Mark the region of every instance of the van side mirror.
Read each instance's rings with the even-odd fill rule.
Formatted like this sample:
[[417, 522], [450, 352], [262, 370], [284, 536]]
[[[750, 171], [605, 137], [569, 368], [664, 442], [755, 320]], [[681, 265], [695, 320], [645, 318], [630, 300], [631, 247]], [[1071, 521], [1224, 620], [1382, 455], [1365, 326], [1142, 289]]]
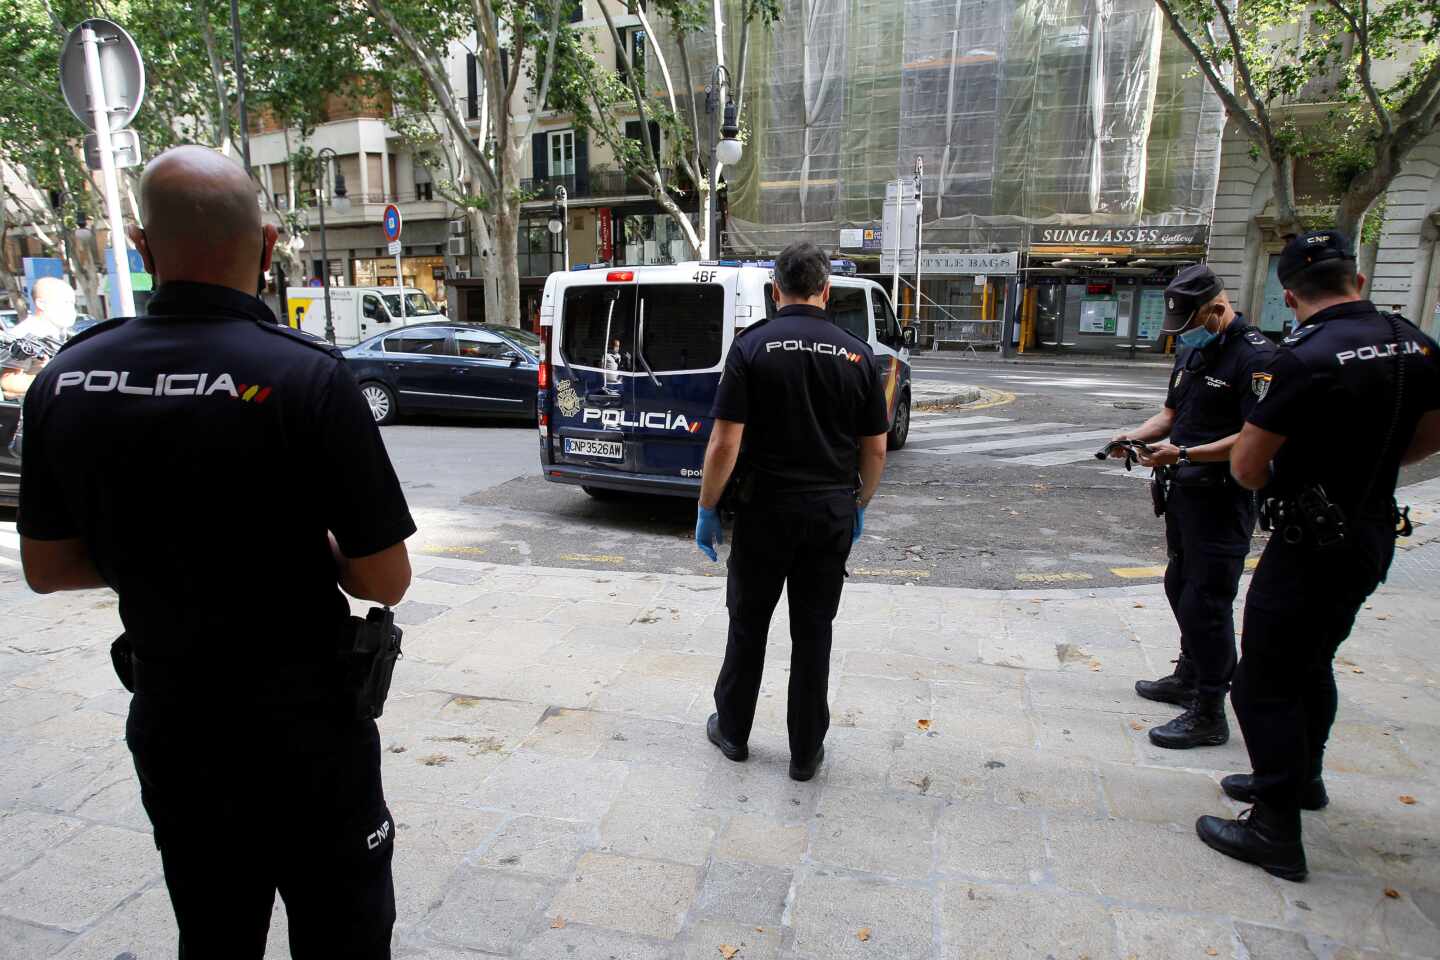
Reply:
[[913, 325], [907, 325], [902, 328], [902, 341], [906, 348], [914, 348], [918, 342], [918, 329]]

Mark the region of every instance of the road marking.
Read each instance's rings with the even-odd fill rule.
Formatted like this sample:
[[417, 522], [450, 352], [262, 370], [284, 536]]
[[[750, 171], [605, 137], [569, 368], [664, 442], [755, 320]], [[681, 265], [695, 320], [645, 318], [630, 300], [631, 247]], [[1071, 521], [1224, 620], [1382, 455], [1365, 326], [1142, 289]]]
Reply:
[[926, 570], [918, 570], [902, 568], [885, 569], [877, 568], [856, 568], [848, 572], [853, 576], [897, 577], [902, 578], [929, 578], [931, 574]]
[[[1157, 566], [1129, 567], [1111, 568], [1110, 572], [1119, 577], [1129, 579], [1156, 578], [1165, 576], [1168, 564]], [[1244, 569], [1248, 571], [1256, 570], [1259, 561], [1259, 557], [1250, 557], [1245, 560]]]
[[6, 524], [9, 529], [0, 529], [0, 546], [8, 547], [14, 549], [20, 549], [20, 539], [18, 534], [11, 532], [14, 526]]
[[1017, 582], [1034, 583], [1051, 583], [1088, 581], [1094, 579], [1093, 575], [1079, 572], [1067, 572], [1063, 573], [1019, 573], [1015, 575]]
[[1002, 462], [1009, 464], [1040, 466], [1055, 466], [1069, 463], [1093, 461], [1095, 451], [1091, 446], [1083, 448], [1046, 452], [1010, 458], [996, 458]]
[[1135, 392], [1105, 391], [1096, 391], [1089, 394], [1093, 396], [1107, 398], [1144, 400], [1164, 400], [1168, 393], [1162, 389], [1157, 391]]
[[933, 448], [918, 448], [916, 452], [934, 455], [944, 455], [1062, 444], [1110, 437], [1114, 436], [1114, 429], [1109, 429], [1075, 432], [1034, 437], [1024, 437], [982, 441], [942, 446]]
[[913, 435], [915, 431], [958, 425], [962, 426], [970, 424], [993, 423], [1005, 423], [1012, 422], [1007, 418], [987, 416], [969, 417], [959, 417], [940, 415], [932, 415], [940, 418], [927, 420], [923, 423], [912, 423], [911, 430]]
[[564, 554], [559, 556], [558, 560], [571, 562], [621, 564], [625, 563], [625, 557], [617, 555], [592, 555]]
[[952, 439], [1012, 435], [1056, 430], [1065, 431], [1075, 429], [1076, 425], [1059, 423], [1037, 423], [1033, 424], [1012, 424], [1005, 426], [986, 427], [973, 429], [946, 430], [911, 436], [913, 441], [932, 441]]
[[421, 548], [419, 552], [426, 554], [445, 554], [456, 553], [478, 555], [482, 555], [487, 552], [485, 548], [481, 547], [458, 545], [431, 545]]

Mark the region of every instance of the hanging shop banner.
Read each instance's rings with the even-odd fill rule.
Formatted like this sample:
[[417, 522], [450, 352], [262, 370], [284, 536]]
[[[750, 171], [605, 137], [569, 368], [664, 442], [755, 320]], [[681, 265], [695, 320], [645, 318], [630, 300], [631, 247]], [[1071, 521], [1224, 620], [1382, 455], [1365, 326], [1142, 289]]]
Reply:
[[1164, 247], [1204, 247], [1208, 239], [1208, 224], [1175, 226], [1052, 226], [1036, 225], [1031, 227], [1030, 242], [1032, 246]]
[[613, 224], [612, 210], [608, 207], [602, 207], [597, 211], [599, 228], [600, 252], [600, 261], [609, 262], [614, 257]]

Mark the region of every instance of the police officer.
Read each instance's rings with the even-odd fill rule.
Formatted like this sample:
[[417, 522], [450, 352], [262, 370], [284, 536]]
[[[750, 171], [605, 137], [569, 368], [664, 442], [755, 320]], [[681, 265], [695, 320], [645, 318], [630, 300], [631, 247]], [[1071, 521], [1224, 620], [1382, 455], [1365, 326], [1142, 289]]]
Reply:
[[1178, 749], [1225, 744], [1230, 736], [1223, 704], [1235, 663], [1233, 604], [1256, 521], [1253, 495], [1232, 481], [1227, 465], [1232, 447], [1249, 412], [1258, 398], [1252, 384], [1253, 375], [1263, 370], [1275, 348], [1268, 339], [1245, 323], [1231, 307], [1220, 279], [1204, 264], [1184, 268], [1166, 288], [1166, 320], [1161, 333], [1177, 335], [1182, 347], [1172, 372], [1163, 409], [1139, 428], [1116, 438], [1143, 441], [1151, 448], [1140, 456], [1141, 463], [1154, 468], [1164, 498], [1168, 563], [1164, 588], [1181, 632], [1181, 649], [1173, 674], [1155, 681], [1137, 681], [1136, 692], [1144, 698], [1186, 706], [1178, 717], [1149, 731], [1149, 739], [1159, 747]]
[[109, 586], [117, 592], [125, 632], [115, 651], [133, 650], [133, 700], [126, 731], [178, 923], [181, 957], [261, 958], [276, 891], [286, 902], [294, 958], [388, 958], [395, 908], [390, 866], [394, 831], [380, 781], [378, 732], [373, 720], [360, 721], [338, 665], [350, 596], [393, 605], [401, 599], [411, 576], [404, 540], [416, 530], [377, 430], [342, 356], [279, 327], [256, 295], [256, 267], [268, 267], [277, 231], [261, 224], [251, 179], [218, 153], [191, 145], [166, 152], [149, 164], [140, 185], [145, 227], [130, 234], [158, 285], [147, 316], [107, 321], [72, 339], [39, 375], [25, 402], [26, 436], [18, 523], [26, 581], [39, 592]]
[[769, 624], [783, 587], [788, 587], [792, 645], [787, 718], [793, 780], [809, 781], [821, 765], [829, 719], [827, 695], [833, 619], [838, 609], [847, 559], [863, 528], [865, 511], [878, 486], [885, 461], [888, 424], [885, 394], [866, 344], [828, 320], [829, 266], [826, 256], [810, 243], [789, 245], [775, 260], [773, 294], [778, 310], [774, 318], [750, 328], [731, 345], [712, 413], [714, 423], [706, 455], [696, 534], [698, 547], [713, 561], [721, 536], [717, 505], [741, 460], [727, 594], [729, 629], [726, 654], [715, 690], [716, 713], [708, 717], [707, 736], [731, 761], [744, 761], [761, 682]]
[[1262, 400], [1252, 410], [1231, 458], [1233, 475], [1244, 487], [1263, 491], [1263, 510], [1273, 531], [1246, 598], [1241, 659], [1235, 674], [1232, 702], [1248, 748], [1253, 774], [1226, 776], [1221, 786], [1231, 798], [1255, 805], [1236, 820], [1202, 816], [1196, 831], [1213, 848], [1295, 882], [1307, 877], [1299, 811], [1322, 808], [1328, 800], [1321, 776], [1323, 753], [1338, 703], [1331, 662], [1366, 598], [1385, 577], [1393, 557], [1396, 529], [1407, 524], [1394, 499], [1399, 468], [1440, 451], [1440, 361], [1435, 343], [1401, 317], [1382, 314], [1360, 293], [1364, 286], [1349, 239], [1334, 230], [1292, 238], [1280, 256], [1277, 273], [1297, 322], [1266, 370], [1253, 375]]

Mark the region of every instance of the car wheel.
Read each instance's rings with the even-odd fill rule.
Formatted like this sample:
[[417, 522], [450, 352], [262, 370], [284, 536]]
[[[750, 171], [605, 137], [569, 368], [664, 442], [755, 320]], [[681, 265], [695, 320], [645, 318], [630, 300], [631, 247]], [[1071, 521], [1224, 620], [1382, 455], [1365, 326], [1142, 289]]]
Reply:
[[379, 425], [389, 424], [394, 422], [398, 414], [398, 410], [393, 393], [384, 385], [378, 382], [373, 381], [362, 384], [361, 392], [369, 408], [375, 422]]
[[898, 402], [892, 427], [887, 437], [887, 448], [892, 451], [902, 449], [907, 441], [910, 427], [910, 400], [908, 396], [904, 396]]

